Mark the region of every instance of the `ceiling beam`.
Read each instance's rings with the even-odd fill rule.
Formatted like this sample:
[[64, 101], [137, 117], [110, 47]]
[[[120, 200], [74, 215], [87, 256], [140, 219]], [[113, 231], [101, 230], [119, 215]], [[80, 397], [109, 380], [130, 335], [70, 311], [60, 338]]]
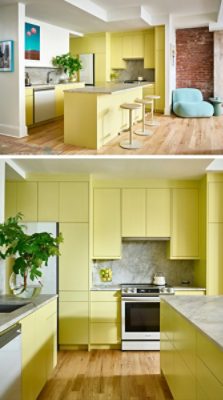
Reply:
[[66, 2], [80, 9], [85, 12], [94, 16], [105, 22], [108, 22], [108, 18], [107, 11], [103, 8], [95, 4], [93, 1], [89, 0], [63, 0]]

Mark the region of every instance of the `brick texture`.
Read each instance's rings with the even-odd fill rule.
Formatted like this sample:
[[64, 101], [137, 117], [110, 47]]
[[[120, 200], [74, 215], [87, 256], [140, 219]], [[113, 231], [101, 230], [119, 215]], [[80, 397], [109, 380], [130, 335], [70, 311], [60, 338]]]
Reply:
[[207, 99], [211, 96], [213, 96], [214, 78], [214, 35], [206, 28], [180, 29], [176, 30], [176, 82], [177, 88], [197, 88], [201, 90], [205, 99]]

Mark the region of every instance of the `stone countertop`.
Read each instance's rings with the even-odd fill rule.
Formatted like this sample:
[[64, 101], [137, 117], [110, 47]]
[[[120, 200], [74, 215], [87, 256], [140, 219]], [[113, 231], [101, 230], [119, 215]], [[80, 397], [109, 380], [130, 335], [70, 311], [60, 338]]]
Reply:
[[181, 285], [183, 286], [178, 285], [180, 286], [173, 286], [174, 290], [187, 291], [206, 291], [206, 288], [200, 287]]
[[48, 83], [50, 84], [44, 83], [34, 84], [26, 86], [25, 85], [25, 89], [30, 89], [37, 90], [41, 89], [42, 91], [43, 89], [48, 90], [50, 88], [55, 88], [57, 86], [61, 86], [73, 84], [78, 84], [83, 83], [84, 85], [84, 82], [60, 82], [58, 83]]
[[96, 285], [92, 286], [91, 291], [114, 291], [121, 290], [121, 289], [120, 285], [116, 284], [118, 285], [109, 285], [105, 286], [101, 285]]
[[36, 297], [29, 299], [24, 299], [13, 296], [7, 295], [0, 295], [0, 305], [8, 304], [13, 305], [20, 304], [24, 304], [24, 306], [17, 309], [17, 310], [7, 313], [0, 313], [0, 333], [17, 323], [22, 319], [43, 306], [44, 306], [54, 299], [58, 297], [58, 295], [40, 295]]
[[186, 296], [162, 296], [162, 299], [165, 301], [188, 320], [218, 346], [223, 350], [223, 296], [189, 296], [191, 297]]
[[134, 83], [130, 84], [120, 83], [106, 83], [102, 85], [94, 86], [86, 86], [83, 88], [65, 90], [65, 93], [78, 93], [99, 94], [111, 94], [123, 91], [130, 90], [142, 87], [146, 87], [151, 85], [154, 83], [148, 82], [143, 82], [141, 83]]

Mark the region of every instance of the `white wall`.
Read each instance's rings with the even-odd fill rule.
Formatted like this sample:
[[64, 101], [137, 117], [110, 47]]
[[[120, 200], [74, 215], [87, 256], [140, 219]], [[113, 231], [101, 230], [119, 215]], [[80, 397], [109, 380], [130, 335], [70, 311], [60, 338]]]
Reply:
[[1, 40], [14, 40], [14, 72], [0, 72], [0, 88], [1, 92], [0, 101], [0, 133], [20, 137], [24, 136], [27, 132], [25, 124], [25, 100], [24, 77], [24, 32], [25, 10], [25, 6], [22, 4], [12, 4], [14, 5], [0, 6], [0, 36]]
[[69, 31], [53, 25], [47, 24], [37, 20], [26, 18], [26, 22], [41, 26], [40, 27], [40, 60], [25, 60], [25, 66], [38, 67], [47, 67], [52, 66], [51, 61], [53, 56], [63, 54], [69, 52]]

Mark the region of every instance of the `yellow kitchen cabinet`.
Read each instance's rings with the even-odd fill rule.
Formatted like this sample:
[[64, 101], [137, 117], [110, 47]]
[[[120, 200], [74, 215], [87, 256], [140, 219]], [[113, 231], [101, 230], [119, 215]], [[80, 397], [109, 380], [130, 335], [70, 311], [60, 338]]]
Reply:
[[223, 221], [223, 182], [209, 182], [208, 185], [208, 222], [213, 223], [222, 223]]
[[83, 291], [88, 290], [88, 262], [89, 258], [88, 247], [88, 224], [84, 223], [60, 223], [60, 232], [62, 233], [64, 240], [60, 245], [60, 249], [61, 257], [60, 255], [59, 274], [59, 289], [62, 291]]
[[59, 183], [57, 182], [39, 182], [38, 185], [38, 221], [53, 221], [57, 222], [59, 219]]
[[160, 27], [155, 27], [155, 94], [160, 96], [160, 99], [155, 101], [155, 109], [158, 111], [162, 111], [163, 113], [165, 106], [165, 27], [163, 26], [158, 26]]
[[59, 222], [88, 222], [88, 182], [60, 182], [59, 187]]
[[144, 37], [142, 32], [136, 32], [132, 33], [124, 33], [123, 36], [123, 47], [122, 58], [131, 59], [143, 58], [144, 56]]
[[20, 182], [18, 183], [17, 184], [17, 212], [22, 212], [24, 221], [37, 221], [37, 183], [35, 182]]
[[84, 87], [84, 82], [76, 82], [72, 83], [64, 84], [59, 84], [55, 86], [55, 92], [56, 110], [56, 116], [59, 117], [64, 115], [64, 91], [67, 90], [76, 89]]
[[88, 345], [88, 329], [89, 323], [88, 321], [89, 317], [88, 292], [76, 292], [74, 298], [73, 293], [68, 293], [65, 299], [62, 298], [63, 292], [60, 292], [59, 311], [59, 343], [61, 348], [66, 347], [68, 348], [73, 346], [84, 345]]
[[26, 88], [25, 91], [25, 96], [26, 114], [26, 125], [29, 126], [33, 124], [34, 123], [33, 114], [33, 89], [31, 88]]
[[145, 33], [144, 46], [144, 68], [148, 68], [153, 69], [155, 68], [155, 38], [154, 29], [150, 29]]
[[146, 231], [146, 189], [123, 189], [122, 192], [122, 237], [145, 237]]
[[5, 201], [5, 219], [15, 216], [17, 212], [16, 195], [16, 183], [14, 182], [6, 182]]
[[22, 400], [33, 400], [37, 398], [39, 394], [56, 364], [57, 360], [57, 349], [56, 345], [57, 337], [57, 328], [56, 324], [57, 320], [56, 312], [57, 308], [57, 304], [56, 299], [31, 314], [20, 321], [22, 326]]
[[208, 226], [207, 252], [207, 295], [223, 295], [223, 223], [209, 223]]
[[111, 68], [114, 69], [125, 69], [125, 62], [123, 59], [123, 35], [119, 35], [113, 34], [111, 37]]
[[170, 237], [170, 189], [160, 188], [162, 189], [147, 189], [146, 194], [146, 237]]
[[121, 256], [121, 200], [120, 189], [112, 188], [105, 188], [101, 189], [94, 189], [93, 198], [93, 258], [111, 259], [120, 258]]
[[95, 82], [96, 84], [100, 84], [106, 82], [106, 67], [105, 69], [106, 61], [106, 57], [105, 53], [99, 53], [95, 55]]
[[171, 210], [172, 219], [171, 223], [172, 225], [171, 230], [170, 253], [170, 259], [198, 259], [199, 257], [199, 195], [197, 189], [173, 189], [172, 194], [172, 212]]
[[91, 305], [90, 316], [91, 320], [90, 331], [90, 344], [94, 346], [95, 345], [112, 345], [120, 343], [120, 336], [121, 328], [120, 324], [121, 318], [121, 310], [120, 293], [115, 291], [91, 291]]

